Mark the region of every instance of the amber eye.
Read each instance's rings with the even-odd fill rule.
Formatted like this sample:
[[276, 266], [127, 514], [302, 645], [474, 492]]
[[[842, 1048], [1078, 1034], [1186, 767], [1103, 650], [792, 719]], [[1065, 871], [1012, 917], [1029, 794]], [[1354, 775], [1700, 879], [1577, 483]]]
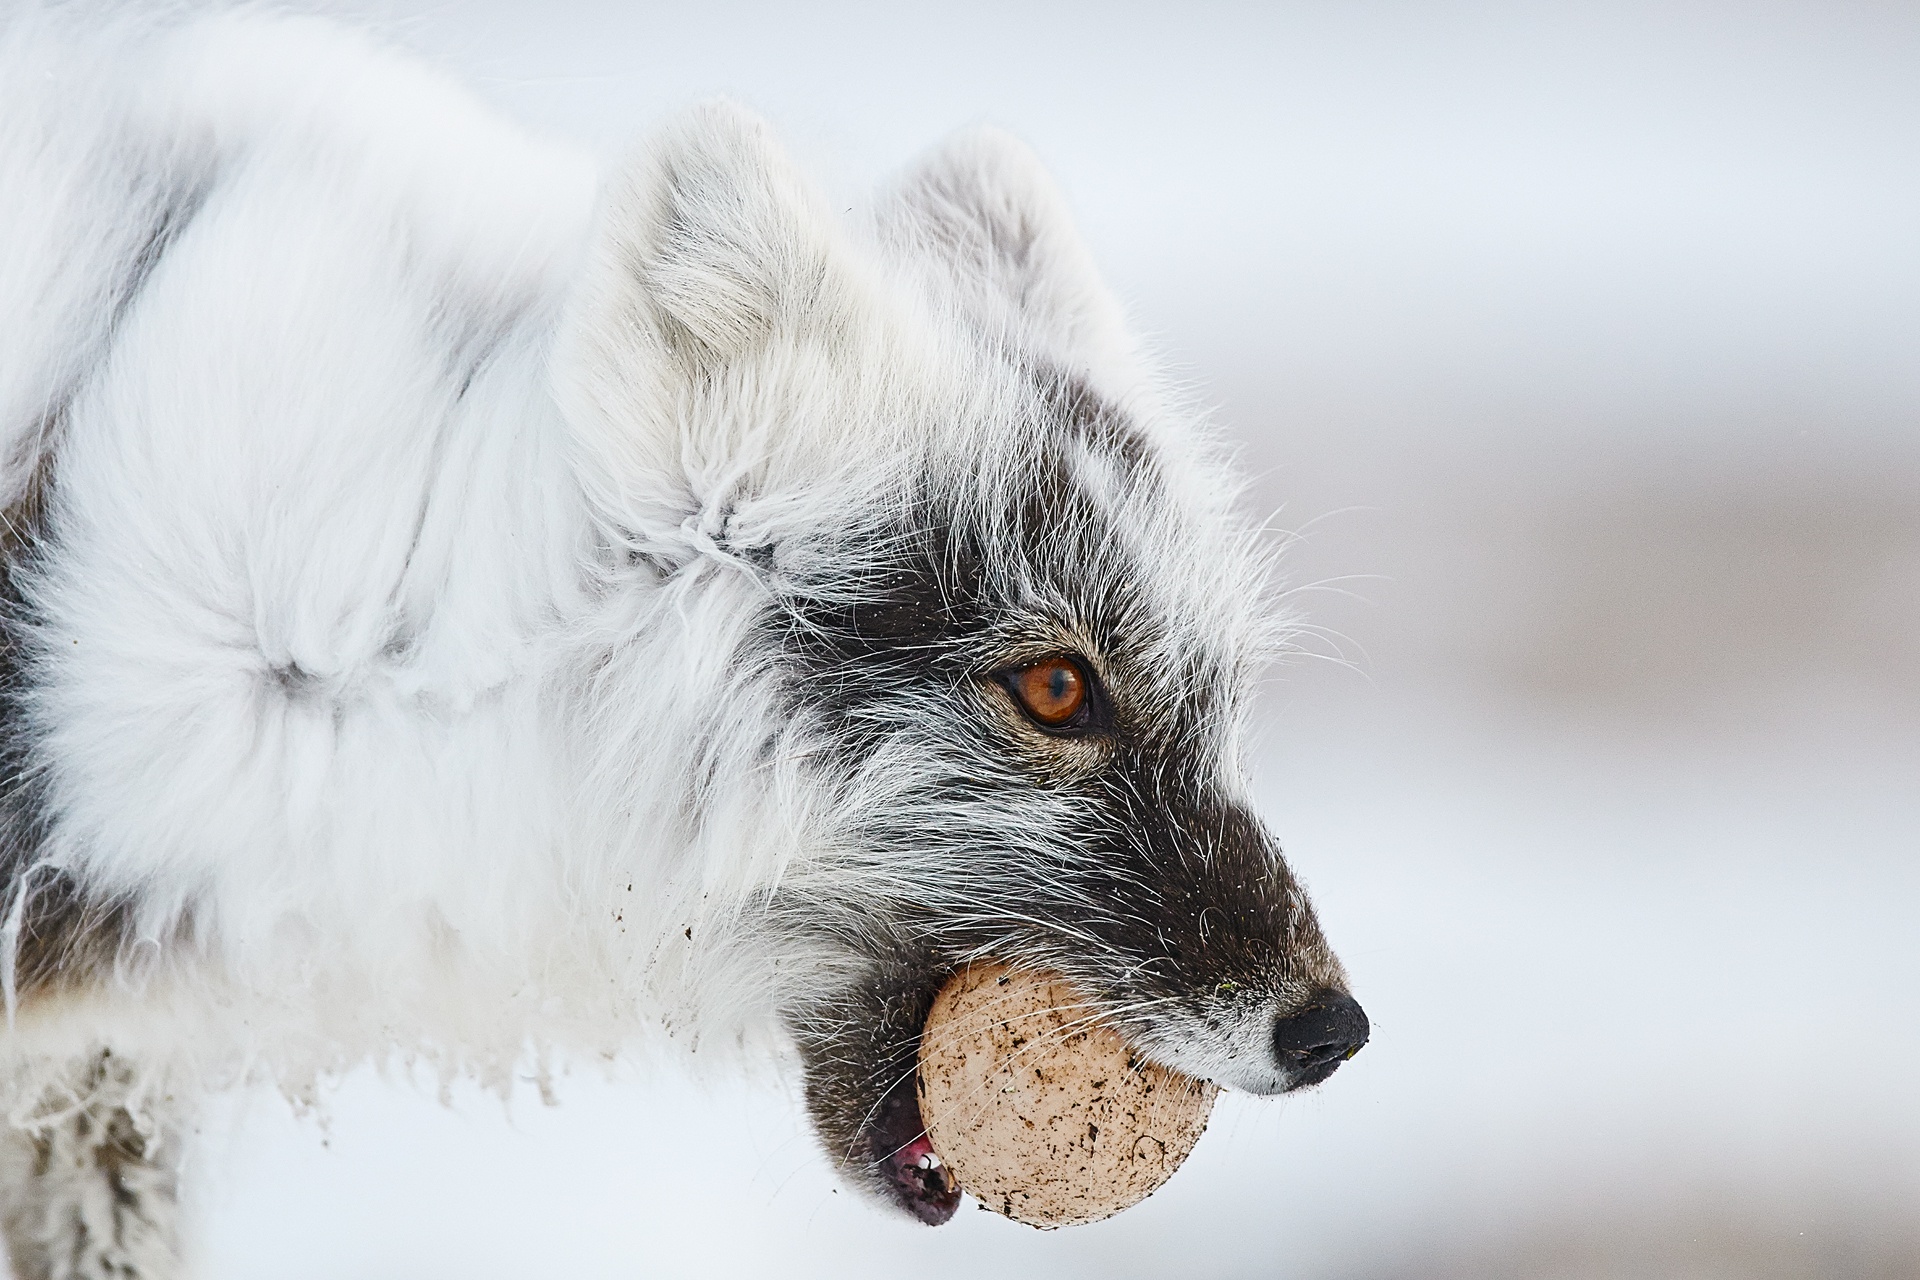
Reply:
[[1013, 672], [1009, 685], [1027, 713], [1042, 726], [1056, 728], [1065, 726], [1079, 715], [1087, 701], [1087, 680], [1077, 665], [1065, 658], [1052, 658]]

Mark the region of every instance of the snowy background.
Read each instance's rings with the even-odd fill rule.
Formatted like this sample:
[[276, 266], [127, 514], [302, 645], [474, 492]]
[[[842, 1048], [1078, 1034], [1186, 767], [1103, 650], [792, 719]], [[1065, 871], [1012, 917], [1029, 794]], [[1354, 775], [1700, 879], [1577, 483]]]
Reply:
[[1920, 555], [1920, 9], [1897, 3], [1047, 5], [395, 2], [370, 12], [390, 32], [528, 123], [615, 151], [679, 105], [721, 90], [764, 110], [832, 186], [858, 191], [954, 127], [988, 119], [1027, 137], [1058, 174], [1114, 284], [1244, 445], [1264, 503], [1305, 534], [1293, 562], [1331, 661], [1299, 660], [1271, 684], [1257, 765], [1266, 806], [1374, 1018], [1374, 1043], [1318, 1094], [1283, 1103], [1228, 1099], [1186, 1169], [1153, 1200], [1105, 1225], [1043, 1235], [973, 1211], [936, 1233], [891, 1220], [839, 1190], [777, 1083], [690, 1084], [667, 1072], [574, 1075], [549, 1110], [529, 1087], [511, 1103], [364, 1076], [343, 1083], [324, 1126], [269, 1096], [230, 1100], [201, 1133], [196, 1243], [208, 1277], [1153, 1276], [1381, 1280], [1920, 1276]]

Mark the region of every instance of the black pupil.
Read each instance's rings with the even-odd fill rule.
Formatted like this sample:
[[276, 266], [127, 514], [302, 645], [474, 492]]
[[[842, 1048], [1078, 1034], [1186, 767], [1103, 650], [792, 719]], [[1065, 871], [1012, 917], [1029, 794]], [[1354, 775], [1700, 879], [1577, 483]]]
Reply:
[[1049, 672], [1048, 691], [1050, 699], [1055, 702], [1063, 702], [1069, 698], [1072, 672], [1064, 666], [1057, 666]]

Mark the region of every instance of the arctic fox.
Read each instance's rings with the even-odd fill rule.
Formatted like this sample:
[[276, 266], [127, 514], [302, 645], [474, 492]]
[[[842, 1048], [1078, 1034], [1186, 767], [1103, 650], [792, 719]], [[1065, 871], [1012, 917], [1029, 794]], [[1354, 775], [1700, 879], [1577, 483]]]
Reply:
[[293, 1091], [366, 1058], [399, 1055], [498, 1079], [529, 1055], [619, 1053], [649, 1040], [793, 1060], [824, 1152], [855, 1185], [928, 1223], [951, 1216], [960, 1190], [919, 1148], [911, 1063], [933, 993], [960, 965], [986, 957], [1062, 972], [1149, 1058], [1226, 1086], [1266, 1094], [1318, 1084], [1367, 1039], [1367, 1025], [1306, 899], [1248, 801], [1236, 748], [1258, 667], [1286, 638], [1264, 550], [1217, 445], [1137, 346], [1032, 155], [991, 130], [951, 139], [855, 216], [829, 208], [750, 113], [722, 102], [694, 108], [611, 172], [499, 120], [430, 71], [319, 21], [227, 13], [73, 37], [43, 12], [0, 35], [0, 626], [0, 974], [4, 974], [4, 1231], [21, 1277], [171, 1277], [182, 1270], [171, 1219], [180, 1121], [196, 1090], [264, 1076]]

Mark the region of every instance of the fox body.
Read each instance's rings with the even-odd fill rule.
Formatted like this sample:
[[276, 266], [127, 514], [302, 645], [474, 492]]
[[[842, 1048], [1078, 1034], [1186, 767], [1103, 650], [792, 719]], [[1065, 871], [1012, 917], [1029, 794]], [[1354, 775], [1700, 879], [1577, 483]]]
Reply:
[[691, 111], [612, 171], [497, 119], [433, 73], [316, 21], [228, 14], [67, 40], [46, 16], [16, 20], [0, 58], [0, 498], [6, 513], [0, 880], [9, 1133], [0, 1189], [15, 1266], [24, 1276], [170, 1275], [174, 1127], [191, 1091], [264, 1073], [292, 1090], [365, 1058], [399, 1054], [498, 1078], [529, 1053], [621, 1053], [648, 1042], [796, 1060], [824, 1149], [855, 1183], [928, 1222], [950, 1215], [959, 1194], [941, 1169], [905, 1159], [921, 1129], [910, 1079], [920, 1023], [943, 977], [976, 957], [1058, 969], [1150, 1058], [1227, 1086], [1271, 1093], [1319, 1082], [1366, 1032], [1307, 902], [1247, 802], [1235, 750], [1256, 670], [1285, 639], [1265, 554], [1212, 439], [1137, 348], [1034, 159], [1001, 134], [968, 132], [914, 166], [861, 215], [836, 216], [748, 112], [722, 103]]

